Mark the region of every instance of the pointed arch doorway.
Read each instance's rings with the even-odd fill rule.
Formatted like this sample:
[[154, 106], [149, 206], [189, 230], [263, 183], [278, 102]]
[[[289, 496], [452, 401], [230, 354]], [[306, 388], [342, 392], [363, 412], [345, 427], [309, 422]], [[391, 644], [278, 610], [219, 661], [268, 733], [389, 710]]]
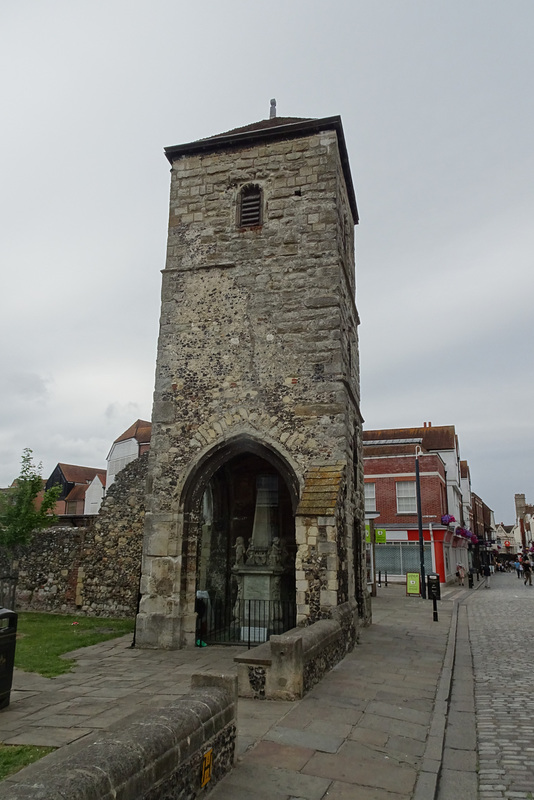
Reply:
[[295, 585], [295, 512], [298, 494], [296, 477], [285, 461], [267, 447], [251, 440], [238, 440], [219, 451], [201, 465], [190, 479], [184, 505], [184, 560], [185, 564], [184, 605], [196, 611], [195, 640], [196, 645], [220, 643], [254, 645], [266, 640], [271, 634], [285, 632], [296, 625]]

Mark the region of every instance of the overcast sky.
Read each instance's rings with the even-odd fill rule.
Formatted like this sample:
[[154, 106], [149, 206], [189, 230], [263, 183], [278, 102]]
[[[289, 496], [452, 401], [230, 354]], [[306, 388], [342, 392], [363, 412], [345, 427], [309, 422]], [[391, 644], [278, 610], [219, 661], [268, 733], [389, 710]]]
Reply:
[[57, 462], [103, 467], [112, 441], [138, 418], [150, 419], [159, 315], [160, 271], [164, 266], [170, 171], [162, 147], [201, 138], [268, 117], [270, 97], [276, 97], [279, 116], [342, 116], [360, 214], [357, 232], [357, 305], [361, 316], [360, 339], [362, 407], [366, 428], [455, 424], [462, 456], [470, 465], [473, 490], [495, 511], [496, 521], [514, 522], [514, 493], [523, 492], [534, 503], [533, 413], [534, 183], [533, 127], [534, 3], [530, 0], [273, 0], [207, 0], [195, 4], [178, 0], [4, 0], [0, 5], [1, 182], [0, 187], [1, 343], [0, 486], [8, 485], [18, 473], [22, 448], [31, 447], [47, 478]]

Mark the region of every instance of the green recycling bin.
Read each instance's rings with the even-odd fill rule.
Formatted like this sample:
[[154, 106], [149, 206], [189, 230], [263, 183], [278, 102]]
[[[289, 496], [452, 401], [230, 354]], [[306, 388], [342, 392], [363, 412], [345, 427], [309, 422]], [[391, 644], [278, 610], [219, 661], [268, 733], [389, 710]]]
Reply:
[[10, 696], [13, 678], [16, 638], [18, 615], [14, 612], [5, 608], [0, 608], [0, 709], [7, 707], [10, 702]]

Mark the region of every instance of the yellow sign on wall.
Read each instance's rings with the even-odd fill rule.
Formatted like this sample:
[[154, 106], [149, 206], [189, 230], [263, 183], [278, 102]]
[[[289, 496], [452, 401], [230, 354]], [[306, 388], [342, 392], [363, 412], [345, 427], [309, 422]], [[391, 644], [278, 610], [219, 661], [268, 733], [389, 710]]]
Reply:
[[410, 572], [406, 574], [406, 594], [420, 596], [420, 573], [415, 573]]
[[213, 763], [213, 749], [211, 748], [203, 755], [202, 766], [201, 783], [201, 787], [205, 787], [210, 780], [211, 780]]

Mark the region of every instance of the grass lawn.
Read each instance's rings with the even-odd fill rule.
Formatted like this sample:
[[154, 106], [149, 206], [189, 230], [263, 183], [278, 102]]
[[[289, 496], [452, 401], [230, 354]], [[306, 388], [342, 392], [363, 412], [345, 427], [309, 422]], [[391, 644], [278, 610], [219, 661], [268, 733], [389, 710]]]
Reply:
[[72, 670], [75, 662], [71, 659], [60, 658], [61, 655], [78, 648], [91, 645], [134, 632], [134, 619], [110, 619], [99, 617], [82, 617], [31, 612], [21, 612], [18, 616], [18, 624], [15, 657], [15, 666], [21, 670], [38, 673], [46, 677], [54, 677]]
[[[21, 612], [18, 616], [18, 623], [15, 656], [15, 666], [25, 671], [38, 673], [46, 677], [53, 677], [71, 671], [75, 663], [73, 659], [62, 659], [61, 655], [78, 648], [114, 638], [133, 632], [134, 621], [130, 619], [112, 619], [29, 612]], [[51, 752], [54, 748], [22, 745], [18, 746], [0, 744], [0, 781]]]
[[0, 780], [5, 778], [46, 755], [55, 749], [51, 747], [41, 747], [26, 745], [17, 746], [0, 744]]

